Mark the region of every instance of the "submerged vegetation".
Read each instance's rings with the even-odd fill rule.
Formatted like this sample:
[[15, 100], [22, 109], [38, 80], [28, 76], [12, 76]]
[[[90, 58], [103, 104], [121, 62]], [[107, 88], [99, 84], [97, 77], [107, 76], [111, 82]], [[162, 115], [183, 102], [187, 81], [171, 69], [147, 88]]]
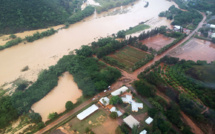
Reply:
[[137, 1], [135, 0], [107, 0], [109, 1], [105, 0], [94, 0], [99, 3], [100, 3], [101, 6], [97, 6], [96, 9], [97, 12], [100, 13], [108, 10], [112, 8], [121, 6], [130, 4], [131, 3]]

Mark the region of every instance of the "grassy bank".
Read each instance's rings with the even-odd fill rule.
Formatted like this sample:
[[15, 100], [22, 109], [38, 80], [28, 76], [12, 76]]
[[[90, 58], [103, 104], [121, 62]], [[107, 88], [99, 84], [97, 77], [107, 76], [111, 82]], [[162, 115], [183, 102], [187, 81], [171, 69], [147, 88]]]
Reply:
[[127, 32], [124, 34], [128, 35], [131, 34], [142, 31], [151, 27], [148, 25], [143, 24], [139, 24], [139, 25], [132, 27], [125, 31]]

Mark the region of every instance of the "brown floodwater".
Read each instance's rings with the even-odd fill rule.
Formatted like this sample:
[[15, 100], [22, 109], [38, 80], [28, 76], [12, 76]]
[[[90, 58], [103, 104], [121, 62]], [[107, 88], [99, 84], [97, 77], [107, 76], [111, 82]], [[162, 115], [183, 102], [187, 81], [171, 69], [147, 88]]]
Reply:
[[197, 61], [198, 60], [204, 60], [208, 62], [215, 61], [215, 44], [214, 44], [209, 41], [202, 40], [194, 38], [195, 39], [190, 40], [189, 42], [182, 46], [180, 46], [176, 48], [169, 53], [170, 56], [177, 57], [181, 59]]
[[170, 38], [165, 36], [161, 34], [158, 34], [154, 36], [146, 39], [142, 41], [141, 42], [150, 48], [150, 47], [156, 50], [157, 51], [158, 51], [165, 46], [169, 44], [175, 40], [174, 38]]
[[55, 112], [60, 113], [64, 111], [65, 109], [65, 105], [67, 101], [71, 101], [74, 103], [76, 103], [78, 98], [79, 98], [82, 96], [82, 92], [78, 87], [76, 83], [74, 82], [73, 77], [69, 72], [66, 72], [63, 74], [64, 75], [59, 77], [58, 85], [50, 92], [43, 98], [39, 101], [34, 104], [33, 103], [32, 110], [33, 110], [41, 115], [42, 119], [44, 122], [48, 120], [47, 116], [48, 118], [49, 113]]
[[[120, 30], [127, 29], [147, 20], [152, 20], [149, 25], [152, 27], [156, 26], [165, 25], [169, 26], [171, 21], [168, 21], [164, 18], [159, 18], [158, 15], [161, 12], [166, 10], [175, 3], [164, 0], [150, 0], [148, 8], [144, 8], [145, 3], [144, 0], [140, 0], [132, 5], [120, 8], [123, 10], [126, 8], [127, 12], [112, 15], [108, 15], [112, 10], [99, 14], [95, 14], [78, 23], [71, 25], [68, 29], [64, 29], [53, 35], [30, 43], [22, 43], [16, 46], [0, 51], [0, 85], [1, 85], [7, 82], [10, 82], [20, 77], [28, 80], [35, 81], [37, 78], [38, 74], [41, 70], [46, 69], [50, 66], [56, 64], [59, 59], [64, 55], [69, 53], [72, 50], [77, 49], [84, 45], [88, 44], [96, 40], [101, 37], [105, 37], [112, 34], [117, 32]], [[30, 67], [28, 71], [22, 72], [20, 71], [26, 66]]]

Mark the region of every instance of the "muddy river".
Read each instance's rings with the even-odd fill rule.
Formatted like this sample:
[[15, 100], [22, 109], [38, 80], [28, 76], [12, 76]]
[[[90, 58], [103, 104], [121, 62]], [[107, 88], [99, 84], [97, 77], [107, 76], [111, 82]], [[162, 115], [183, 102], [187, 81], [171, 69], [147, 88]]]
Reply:
[[180, 46], [176, 48], [169, 53], [170, 56], [177, 57], [181, 59], [197, 61], [198, 60], [204, 60], [208, 62], [209, 64], [211, 61], [215, 61], [215, 44], [211, 43], [211, 42], [194, 38], [195, 39], [191, 39], [189, 42], [182, 46]]
[[[105, 37], [120, 30], [127, 29], [147, 20], [153, 20], [150, 25], [153, 27], [157, 26], [164, 25], [170, 26], [170, 22], [163, 18], [159, 18], [158, 15], [161, 12], [166, 10], [175, 3], [164, 0], [150, 0], [148, 8], [144, 8], [145, 3], [144, 0], [140, 0], [132, 6], [121, 7], [121, 10], [126, 10], [127, 12], [111, 15], [107, 15], [114, 10], [100, 14], [95, 14], [78, 23], [72, 25], [67, 29], [60, 30], [59, 32], [49, 37], [38, 40], [32, 43], [23, 44], [23, 43], [20, 44], [2, 51], [0, 51], [0, 63], [1, 61], [0, 70], [0, 85], [1, 85], [7, 82], [10, 82], [20, 77], [28, 80], [35, 81], [40, 71], [47, 68], [51, 65], [54, 65], [63, 55], [68, 54], [69, 51], [79, 48], [83, 45], [88, 44], [93, 41], [101, 37]], [[26, 66], [29, 66], [29, 70], [21, 73], [21, 69]]]
[[77, 84], [73, 81], [73, 77], [69, 72], [65, 72], [61, 77], [59, 77], [58, 85], [42, 99], [33, 105], [32, 108], [35, 112], [40, 113], [41, 116], [43, 121], [47, 121], [49, 113], [55, 112], [60, 113], [64, 111], [65, 109], [65, 105], [67, 101], [71, 101], [76, 104], [78, 97], [79, 99], [82, 95], [82, 91], [78, 88]]

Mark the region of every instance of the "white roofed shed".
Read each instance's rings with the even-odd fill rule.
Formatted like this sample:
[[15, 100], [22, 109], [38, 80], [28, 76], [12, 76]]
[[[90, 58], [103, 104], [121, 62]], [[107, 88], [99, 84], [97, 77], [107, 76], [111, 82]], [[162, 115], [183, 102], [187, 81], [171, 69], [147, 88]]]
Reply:
[[123, 93], [128, 90], [128, 87], [124, 86], [116, 90], [111, 93], [112, 96], [117, 96], [121, 94], [122, 93]]
[[89, 116], [89, 115], [93, 113], [99, 109], [94, 103], [93, 105], [88, 108], [82, 112], [77, 115], [77, 118], [80, 120], [82, 120]]
[[136, 124], [138, 126], [140, 124], [139, 121], [138, 121], [131, 115], [128, 116], [122, 120], [132, 129]]
[[99, 101], [105, 106], [109, 105], [109, 98], [105, 97], [102, 97]]
[[149, 117], [144, 121], [149, 125], [149, 123], [150, 125], [153, 120], [153, 118]]

